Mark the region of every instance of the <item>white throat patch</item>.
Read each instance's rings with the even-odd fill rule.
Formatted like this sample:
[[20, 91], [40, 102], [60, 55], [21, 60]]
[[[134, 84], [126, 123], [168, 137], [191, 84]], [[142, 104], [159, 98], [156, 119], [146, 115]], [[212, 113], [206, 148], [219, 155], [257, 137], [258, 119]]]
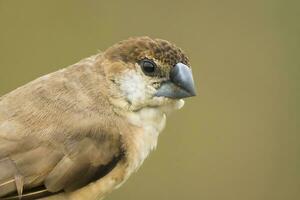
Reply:
[[125, 96], [130, 103], [131, 101], [131, 104], [135, 104], [138, 102], [142, 102], [146, 99], [147, 93], [147, 86], [145, 82], [144, 77], [133, 70], [132, 70], [125, 72], [125, 74], [121, 77], [120, 82], [120, 88], [122, 92]]

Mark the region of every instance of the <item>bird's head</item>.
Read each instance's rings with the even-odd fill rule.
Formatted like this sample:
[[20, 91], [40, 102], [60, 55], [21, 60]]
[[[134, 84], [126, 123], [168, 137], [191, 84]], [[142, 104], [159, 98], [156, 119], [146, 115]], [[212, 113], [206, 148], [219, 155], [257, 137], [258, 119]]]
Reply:
[[169, 105], [183, 105], [183, 98], [194, 96], [196, 95], [192, 73], [187, 57], [182, 50], [166, 40], [158, 39], [152, 39], [148, 37], [137, 37], [122, 41], [107, 49], [104, 53], [104, 64], [105, 72], [114, 101], [119, 105], [130, 110], [138, 110], [144, 107], [157, 107]]

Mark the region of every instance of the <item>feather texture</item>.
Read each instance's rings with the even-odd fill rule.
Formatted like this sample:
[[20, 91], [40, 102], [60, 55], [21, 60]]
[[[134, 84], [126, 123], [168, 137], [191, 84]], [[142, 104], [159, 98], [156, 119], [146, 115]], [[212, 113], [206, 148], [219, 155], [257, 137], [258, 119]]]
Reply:
[[[113, 145], [116, 149], [112, 149], [112, 145], [105, 144], [107, 142], [113, 142], [104, 138], [100, 141], [86, 138], [66, 146], [71, 148], [66, 148], [61, 152], [56, 150], [53, 146], [44, 144], [38, 147], [22, 153], [19, 152], [15, 154], [9, 155], [0, 161], [0, 197], [11, 194], [16, 193], [21, 197], [24, 190], [24, 196], [29, 196], [29, 193], [36, 195], [38, 191], [34, 192], [30, 189], [40, 186], [43, 186], [47, 192], [54, 193], [65, 191], [72, 191], [92, 181], [102, 167], [107, 165], [117, 157], [120, 153], [118, 142], [118, 140], [115, 141], [116, 145]], [[107, 152], [106, 156], [102, 159], [101, 155], [103, 152]]]

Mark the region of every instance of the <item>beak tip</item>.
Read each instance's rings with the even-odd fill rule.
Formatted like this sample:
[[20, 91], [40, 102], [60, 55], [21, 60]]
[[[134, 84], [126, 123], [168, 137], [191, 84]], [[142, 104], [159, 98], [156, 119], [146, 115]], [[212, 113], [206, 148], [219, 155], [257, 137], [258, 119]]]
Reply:
[[194, 90], [191, 94], [191, 97], [197, 96], [197, 94]]
[[188, 97], [192, 97], [197, 96], [197, 94], [195, 90], [192, 90], [188, 92], [190, 96]]

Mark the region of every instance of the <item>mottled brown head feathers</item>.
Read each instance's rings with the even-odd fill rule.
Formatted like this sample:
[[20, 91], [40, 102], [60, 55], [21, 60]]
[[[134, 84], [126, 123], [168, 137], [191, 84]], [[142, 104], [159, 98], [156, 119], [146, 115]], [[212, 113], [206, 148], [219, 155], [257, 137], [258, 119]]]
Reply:
[[145, 58], [153, 59], [157, 60], [163, 64], [167, 65], [171, 67], [180, 62], [189, 66], [189, 61], [187, 57], [184, 52], [173, 44], [165, 40], [159, 39], [152, 39], [149, 37], [143, 36], [145, 37], [140, 37], [130, 38], [126, 40], [120, 42], [114, 45], [105, 51], [105, 57], [112, 60], [121, 60], [125, 62], [130, 62], [134, 63]]

